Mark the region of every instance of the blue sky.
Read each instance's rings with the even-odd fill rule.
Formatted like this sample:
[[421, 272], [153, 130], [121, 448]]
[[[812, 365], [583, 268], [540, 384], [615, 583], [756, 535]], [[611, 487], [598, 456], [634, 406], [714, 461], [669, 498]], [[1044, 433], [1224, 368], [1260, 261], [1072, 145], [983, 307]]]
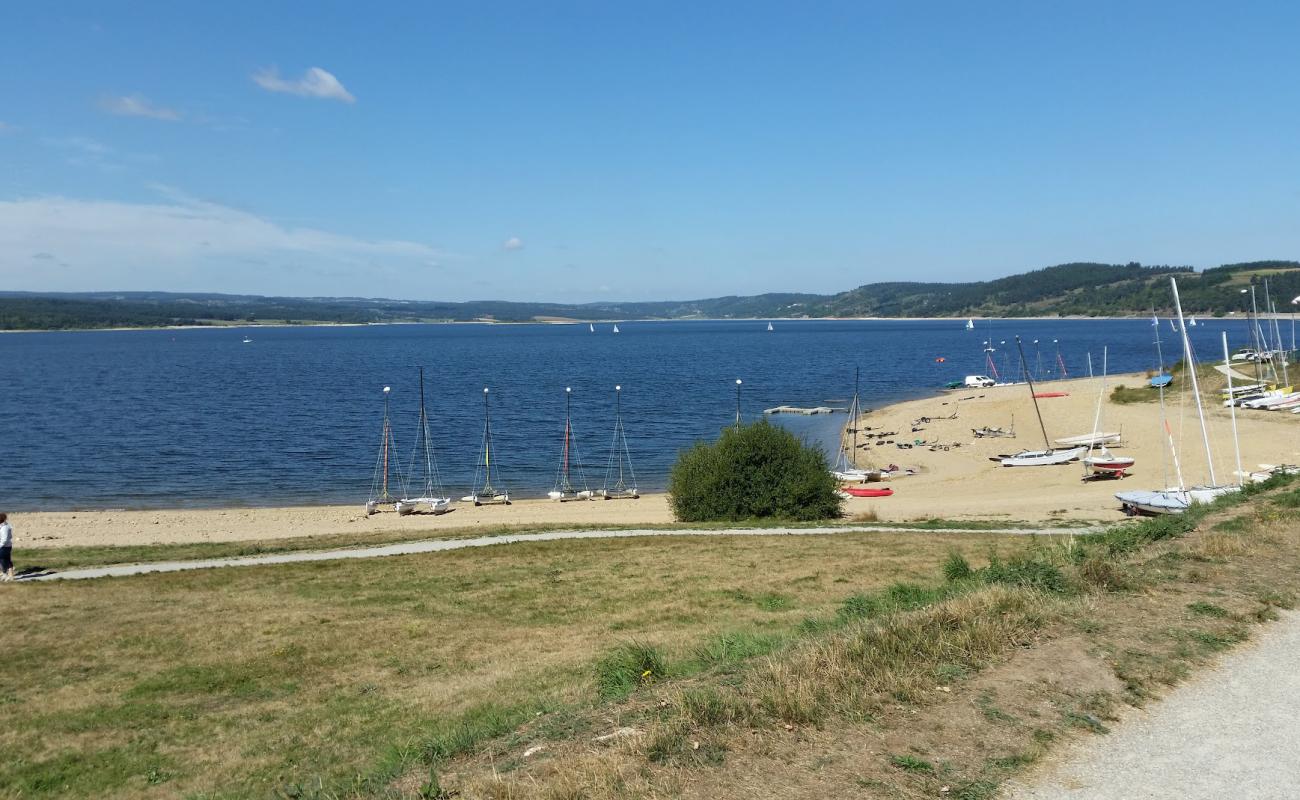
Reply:
[[1300, 10], [1292, 4], [863, 2], [827, 3], [256, 3], [70, 3], [13, 1], [0, 7], [0, 288], [32, 290], [160, 290], [453, 299], [577, 300], [679, 299], [770, 291], [837, 291], [879, 280], [971, 280], [1075, 260], [1213, 265], [1227, 261], [1300, 257], [1300, 52], [1294, 45]]

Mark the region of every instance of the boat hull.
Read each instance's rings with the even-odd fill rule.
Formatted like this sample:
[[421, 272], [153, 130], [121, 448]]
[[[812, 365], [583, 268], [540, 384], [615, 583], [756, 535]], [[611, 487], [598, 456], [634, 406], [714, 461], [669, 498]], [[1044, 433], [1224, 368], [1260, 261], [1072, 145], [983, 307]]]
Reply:
[[1000, 463], [1006, 467], [1018, 467], [1043, 466], [1065, 464], [1077, 460], [1090, 449], [1082, 446], [1063, 450], [1025, 451], [1014, 455], [1001, 458]]
[[1183, 513], [1194, 504], [1210, 503], [1219, 497], [1240, 490], [1235, 486], [1221, 486], [1217, 487], [1199, 487], [1185, 490], [1135, 491], [1115, 493], [1115, 497], [1120, 501], [1125, 512], [1130, 515], [1155, 515]]
[[891, 488], [872, 489], [853, 487], [847, 487], [842, 490], [844, 493], [854, 497], [886, 497], [891, 496], [895, 491]]

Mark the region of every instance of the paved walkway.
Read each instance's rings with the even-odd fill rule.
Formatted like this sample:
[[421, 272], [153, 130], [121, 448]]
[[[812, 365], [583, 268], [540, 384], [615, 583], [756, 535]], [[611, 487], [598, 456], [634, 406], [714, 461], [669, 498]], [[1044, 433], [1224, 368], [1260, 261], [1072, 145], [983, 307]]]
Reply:
[[132, 564], [47, 572], [22, 576], [20, 581], [73, 580], [228, 567], [269, 565], [345, 559], [361, 559], [456, 550], [466, 548], [529, 542], [541, 542], [572, 539], [601, 539], [661, 536], [789, 536], [884, 532], [1038, 535], [1074, 535], [1099, 532], [1102, 528], [990, 529], [927, 529], [881, 526], [861, 527], [700, 529], [576, 530], [406, 542], [382, 546], [334, 550], [290, 552], [257, 556]]
[[1261, 630], [1257, 641], [1227, 655], [1219, 665], [1172, 691], [1165, 699], [1119, 723], [1111, 734], [1086, 740], [1044, 773], [1010, 788], [1001, 796], [1010, 800], [1174, 800], [1232, 798], [1242, 800], [1266, 800], [1300, 797], [1300, 644], [1300, 613], [1286, 613], [1281, 621]]

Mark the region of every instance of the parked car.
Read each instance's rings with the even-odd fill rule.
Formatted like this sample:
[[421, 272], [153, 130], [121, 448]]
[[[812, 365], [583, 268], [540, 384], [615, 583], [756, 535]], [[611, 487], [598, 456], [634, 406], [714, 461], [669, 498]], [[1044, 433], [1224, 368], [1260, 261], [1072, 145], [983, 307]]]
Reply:
[[995, 380], [989, 377], [980, 375], [970, 375], [965, 377], [963, 386], [967, 388], [985, 388], [995, 386]]

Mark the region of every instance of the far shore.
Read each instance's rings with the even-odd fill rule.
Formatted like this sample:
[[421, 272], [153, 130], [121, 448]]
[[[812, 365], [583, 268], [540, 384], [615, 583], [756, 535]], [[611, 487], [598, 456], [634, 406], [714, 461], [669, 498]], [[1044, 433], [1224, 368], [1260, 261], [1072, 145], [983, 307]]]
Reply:
[[[860, 419], [858, 465], [909, 467], [915, 474], [887, 482], [895, 495], [884, 498], [851, 498], [845, 502], [846, 519], [906, 522], [934, 519], [1001, 522], [1118, 521], [1122, 519], [1114, 491], [1161, 488], [1175, 482], [1156, 403], [1104, 404], [1101, 429], [1123, 433], [1123, 444], [1113, 449], [1138, 461], [1126, 479], [1084, 482], [1081, 464], [1007, 469], [990, 458], [1044, 445], [1026, 384], [957, 390], [875, 408]], [[17, 548], [273, 540], [293, 537], [395, 533], [437, 536], [441, 533], [531, 527], [656, 525], [674, 522], [667, 495], [654, 492], [636, 500], [556, 502], [542, 499], [479, 507], [457, 502], [449, 514], [400, 517], [390, 511], [366, 517], [363, 496], [349, 506], [87, 511], [49, 511], [11, 514]], [[1300, 463], [1300, 416], [1283, 412], [1243, 411], [1238, 414], [1242, 467], [1247, 472], [1269, 465]], [[1092, 431], [1101, 377], [1035, 383], [1038, 392], [1065, 392], [1065, 396], [1039, 400], [1049, 439], [1084, 434]], [[1194, 405], [1173, 396], [1168, 401], [1170, 422], [1188, 486], [1209, 481]], [[1235, 465], [1228, 410], [1215, 405], [1207, 408], [1217, 481], [1234, 481]], [[1109, 376], [1107, 386], [1142, 386], [1147, 376], [1136, 374]], [[971, 430], [995, 426], [1014, 431], [1014, 438], [976, 438]]]
[[[195, 330], [234, 331], [273, 328], [319, 328], [418, 325], [568, 325], [685, 322], [775, 322], [840, 321], [905, 321], [928, 322], [955, 321], [970, 319], [977, 321], [1112, 321], [1150, 318], [1145, 314], [1125, 315], [1061, 315], [998, 317], [985, 317], [965, 315], [936, 317], [883, 317], [865, 316], [843, 317], [747, 317], [708, 318], [702, 317], [661, 318], [609, 318], [587, 319], [565, 318], [542, 318], [530, 320], [436, 320], [432, 321], [400, 320], [377, 322], [338, 322], [316, 321], [298, 323], [276, 322], [241, 322], [187, 325], [133, 326], [44, 329], [0, 329], [0, 333], [48, 333]], [[1245, 316], [1234, 314], [1217, 317], [1198, 311], [1185, 313], [1187, 317], [1198, 316], [1210, 320], [1246, 320]], [[1291, 320], [1291, 313], [1259, 313], [1259, 319]]]

